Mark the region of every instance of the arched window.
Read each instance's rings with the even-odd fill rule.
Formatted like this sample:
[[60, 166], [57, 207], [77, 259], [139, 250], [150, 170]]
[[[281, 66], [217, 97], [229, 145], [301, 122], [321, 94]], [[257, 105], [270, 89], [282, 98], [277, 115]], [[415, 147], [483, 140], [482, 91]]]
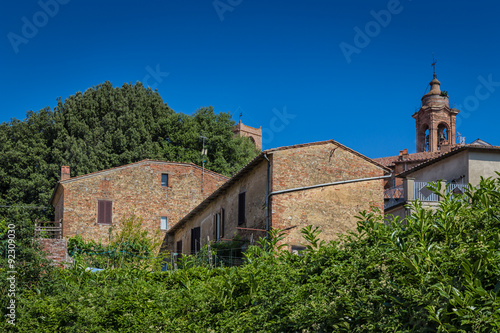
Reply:
[[423, 127], [422, 125], [421, 138], [422, 150], [423, 152], [430, 151], [430, 142], [429, 131], [429, 127], [428, 125], [424, 125]]
[[448, 128], [446, 124], [444, 123], [442, 123], [438, 125], [438, 146], [440, 146], [444, 144], [448, 144]]

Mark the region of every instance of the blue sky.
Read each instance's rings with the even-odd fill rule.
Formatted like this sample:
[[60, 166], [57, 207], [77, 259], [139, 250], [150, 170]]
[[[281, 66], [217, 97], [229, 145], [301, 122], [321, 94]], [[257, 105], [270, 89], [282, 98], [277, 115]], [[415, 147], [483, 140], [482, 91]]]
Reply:
[[499, 62], [500, 4], [495, 1], [446, 1], [402, 0], [398, 1], [322, 0], [299, 1], [225, 0], [99, 1], [55, 0], [23, 1], [5, 3], [0, 16], [0, 70], [1, 78], [0, 121], [8, 121], [12, 118], [24, 119], [26, 111], [56, 106], [56, 97], [64, 98], [109, 80], [116, 86], [140, 81], [158, 90], [166, 103], [175, 111], [190, 114], [200, 107], [212, 105], [216, 111], [230, 111], [237, 122], [240, 111], [245, 124], [264, 128], [264, 148], [334, 139], [370, 157], [390, 156], [405, 148], [415, 152], [415, 124], [411, 116], [418, 107], [432, 77], [432, 54], [437, 58], [436, 72], [444, 90], [450, 94], [450, 106], [454, 105], [462, 110], [457, 119], [458, 130], [470, 142], [478, 138], [499, 146], [500, 67]]

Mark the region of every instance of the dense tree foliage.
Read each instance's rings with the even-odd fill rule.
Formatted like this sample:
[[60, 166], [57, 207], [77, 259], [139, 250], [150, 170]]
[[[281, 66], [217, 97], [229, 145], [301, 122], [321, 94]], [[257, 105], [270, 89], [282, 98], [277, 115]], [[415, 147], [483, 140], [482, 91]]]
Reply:
[[25, 120], [12, 119], [9, 123], [0, 123], [0, 205], [26, 204], [40, 206], [47, 206], [52, 191], [58, 179], [61, 165], [70, 165], [72, 177], [149, 158], [182, 162], [190, 162], [201, 165], [202, 160], [200, 135], [207, 137], [208, 155], [206, 159], [206, 168], [230, 176], [237, 171], [256, 155], [256, 149], [247, 138], [234, 138], [231, 130], [234, 124], [229, 113], [215, 113], [212, 107], [201, 108], [192, 115], [177, 113], [170, 109], [157, 92], [147, 89], [140, 83], [134, 85], [126, 84], [121, 87], [113, 87], [109, 81], [69, 97], [63, 102], [60, 98], [55, 109], [46, 108], [37, 112], [29, 111]]
[[16, 328], [3, 324], [4, 329], [39, 332], [495, 332], [500, 331], [500, 181], [483, 180], [479, 189], [470, 187], [465, 196], [446, 195], [435, 212], [424, 209], [417, 203], [405, 223], [389, 218], [385, 219], [378, 213], [361, 213], [357, 230], [344, 236], [340, 241], [323, 244], [317, 240], [318, 231], [312, 228], [302, 230], [310, 245], [301, 257], [278, 249], [278, 236], [268, 241], [263, 239], [261, 247], [250, 247], [246, 254], [247, 262], [244, 266], [211, 269], [198, 265], [171, 272], [155, 272], [132, 268], [112, 269], [91, 273], [78, 266], [72, 269], [53, 271], [53, 288], [38, 287], [37, 293], [29, 289], [20, 297]]

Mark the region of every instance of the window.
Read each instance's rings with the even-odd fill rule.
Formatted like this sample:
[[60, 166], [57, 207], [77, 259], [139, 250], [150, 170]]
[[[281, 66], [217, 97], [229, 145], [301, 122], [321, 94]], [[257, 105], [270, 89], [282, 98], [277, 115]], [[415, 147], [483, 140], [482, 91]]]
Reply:
[[182, 253], [182, 240], [178, 240], [180, 241], [177, 241], [176, 247], [176, 251], [179, 257]]
[[224, 236], [224, 210], [222, 207], [220, 211], [214, 215], [214, 238], [216, 241], [220, 241]]
[[169, 185], [169, 179], [168, 174], [161, 174], [161, 186], [164, 187], [168, 187]]
[[245, 223], [245, 198], [246, 192], [244, 192], [239, 194], [238, 203], [238, 224], [240, 225], [244, 223]]
[[97, 223], [102, 224], [112, 224], [112, 203], [114, 202], [107, 200], [98, 200], [98, 206]]
[[192, 229], [191, 230], [191, 254], [195, 254], [199, 252], [201, 248], [201, 229], [200, 227], [196, 227]]
[[292, 245], [291, 248], [291, 252], [292, 254], [302, 256], [304, 250], [305, 252], [306, 248], [305, 246], [296, 245]]
[[167, 230], [168, 228], [168, 217], [163, 216], [159, 219], [161, 220], [160, 223], [161, 230]]

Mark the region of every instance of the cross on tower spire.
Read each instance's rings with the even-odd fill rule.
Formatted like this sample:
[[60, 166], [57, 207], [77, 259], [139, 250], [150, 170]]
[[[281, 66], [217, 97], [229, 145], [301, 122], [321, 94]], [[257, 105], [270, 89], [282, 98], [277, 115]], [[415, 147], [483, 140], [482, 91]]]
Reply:
[[431, 65], [433, 68], [433, 72], [434, 76], [436, 74], [435, 70], [435, 66], [437, 62], [437, 60], [435, 60], [434, 55], [433, 53], [433, 61]]

